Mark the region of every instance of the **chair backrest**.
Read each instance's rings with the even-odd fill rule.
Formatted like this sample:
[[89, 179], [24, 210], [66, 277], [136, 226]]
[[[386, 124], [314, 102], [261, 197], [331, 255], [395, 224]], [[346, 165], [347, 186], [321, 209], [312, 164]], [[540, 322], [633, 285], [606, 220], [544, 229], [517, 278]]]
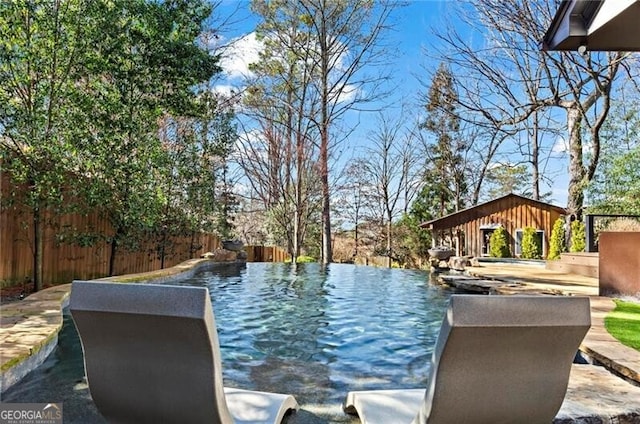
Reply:
[[92, 398], [99, 410], [110, 423], [154, 423], [168, 422], [228, 424], [234, 422], [225, 403], [218, 339], [208, 289], [199, 287], [74, 281], [70, 298], [70, 309], [83, 346], [86, 373]]
[[451, 299], [432, 358], [430, 379], [423, 406], [414, 423], [551, 423], [562, 403], [566, 392], [571, 365], [581, 342], [590, 326], [589, 298], [585, 297], [455, 295]]

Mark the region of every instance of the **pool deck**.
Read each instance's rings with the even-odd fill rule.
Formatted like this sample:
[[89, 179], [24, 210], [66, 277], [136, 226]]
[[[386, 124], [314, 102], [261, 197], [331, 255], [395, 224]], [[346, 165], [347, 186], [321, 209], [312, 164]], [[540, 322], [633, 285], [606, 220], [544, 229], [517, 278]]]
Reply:
[[[598, 279], [547, 270], [540, 266], [506, 264], [502, 263], [482, 263], [479, 267], [467, 268], [465, 275], [455, 276], [440, 275], [440, 282], [467, 291], [494, 294], [513, 294], [520, 293], [566, 295], [585, 295], [591, 298], [592, 325], [580, 348], [585, 358], [603, 366], [576, 365], [572, 371], [566, 399], [554, 423], [570, 423], [640, 422], [640, 352], [621, 344], [608, 333], [604, 326], [604, 316], [616, 306], [611, 299], [598, 296]], [[0, 312], [0, 392], [4, 391], [41, 363], [56, 345], [58, 332], [62, 325], [62, 308], [67, 304], [71, 285], [67, 284], [50, 288], [34, 294], [21, 301], [2, 305]], [[178, 268], [177, 273], [197, 267], [200, 261], [193, 261]], [[636, 385], [630, 384], [613, 374], [620, 376]], [[128, 282], [137, 280], [129, 276]], [[173, 274], [165, 272], [169, 277]]]

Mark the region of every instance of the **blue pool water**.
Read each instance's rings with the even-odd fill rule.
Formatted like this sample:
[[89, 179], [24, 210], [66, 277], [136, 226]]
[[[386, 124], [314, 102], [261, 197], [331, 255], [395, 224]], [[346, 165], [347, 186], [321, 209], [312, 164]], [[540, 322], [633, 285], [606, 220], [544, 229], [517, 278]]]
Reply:
[[[349, 390], [425, 387], [430, 357], [450, 293], [429, 283], [429, 273], [421, 271], [386, 269], [352, 265], [332, 264], [325, 268], [315, 264], [287, 264], [251, 263], [246, 265], [220, 265], [198, 272], [193, 278], [173, 284], [207, 286], [211, 294], [223, 361], [223, 375], [226, 386], [294, 394], [302, 408], [288, 423], [307, 423], [352, 422], [350, 418], [341, 412], [341, 403]], [[67, 317], [57, 348], [45, 364], [3, 395], [3, 402], [64, 402], [65, 423], [104, 423], [91, 401], [83, 377], [81, 349], [71, 320]]]

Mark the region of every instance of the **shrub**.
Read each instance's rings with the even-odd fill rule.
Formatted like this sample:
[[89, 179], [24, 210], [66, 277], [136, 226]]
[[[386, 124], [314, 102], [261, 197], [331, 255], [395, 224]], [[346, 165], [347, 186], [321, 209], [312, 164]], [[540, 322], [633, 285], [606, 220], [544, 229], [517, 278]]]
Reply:
[[492, 234], [490, 240], [490, 256], [493, 257], [502, 258], [511, 257], [509, 238], [506, 230], [502, 227], [498, 227]]
[[570, 252], [581, 252], [585, 251], [586, 243], [586, 232], [584, 222], [577, 220], [571, 223], [571, 241]]
[[566, 247], [565, 245], [564, 218], [558, 218], [555, 222], [552, 231], [550, 241], [550, 245], [548, 254], [547, 259], [552, 260], [559, 259], [562, 252], [564, 252]]
[[[296, 263], [310, 263], [317, 262], [317, 258], [316, 260], [315, 258], [310, 256], [301, 255], [297, 257]], [[291, 263], [291, 258], [285, 259], [284, 263]]]
[[620, 218], [622, 219], [617, 219], [613, 221], [607, 225], [605, 231], [618, 232], [635, 232], [640, 231], [640, 222], [634, 219], [630, 218]]
[[537, 232], [535, 228], [529, 227], [523, 228], [523, 234], [521, 244], [521, 258], [526, 259], [540, 259], [542, 256], [542, 247], [539, 236], [537, 238]]
[[297, 257], [297, 263], [310, 263], [317, 262], [317, 259], [313, 257], [309, 256], [302, 255]]

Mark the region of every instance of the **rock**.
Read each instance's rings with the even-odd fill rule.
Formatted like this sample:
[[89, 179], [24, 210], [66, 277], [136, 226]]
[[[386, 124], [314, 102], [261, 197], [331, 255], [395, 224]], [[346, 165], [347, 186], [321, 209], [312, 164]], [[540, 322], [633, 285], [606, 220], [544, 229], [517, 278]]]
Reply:
[[244, 251], [244, 245], [242, 241], [238, 240], [223, 240], [222, 243], [223, 249], [236, 252], [243, 251]]
[[[203, 258], [210, 259], [216, 262], [229, 262], [236, 261], [239, 256], [238, 252], [231, 251], [223, 249], [217, 249], [212, 252], [207, 252], [200, 256]], [[246, 259], [246, 252], [245, 257]]]
[[462, 257], [454, 256], [456, 257], [451, 257], [449, 260], [449, 267], [452, 269], [459, 271], [464, 271], [467, 266], [471, 266], [471, 257], [467, 256], [460, 256]]
[[590, 424], [631, 424], [640, 422], [640, 387], [634, 386], [612, 374], [602, 367], [591, 365], [579, 365], [573, 364], [566, 396], [561, 408], [553, 422], [555, 424], [567, 424], [571, 423]]

